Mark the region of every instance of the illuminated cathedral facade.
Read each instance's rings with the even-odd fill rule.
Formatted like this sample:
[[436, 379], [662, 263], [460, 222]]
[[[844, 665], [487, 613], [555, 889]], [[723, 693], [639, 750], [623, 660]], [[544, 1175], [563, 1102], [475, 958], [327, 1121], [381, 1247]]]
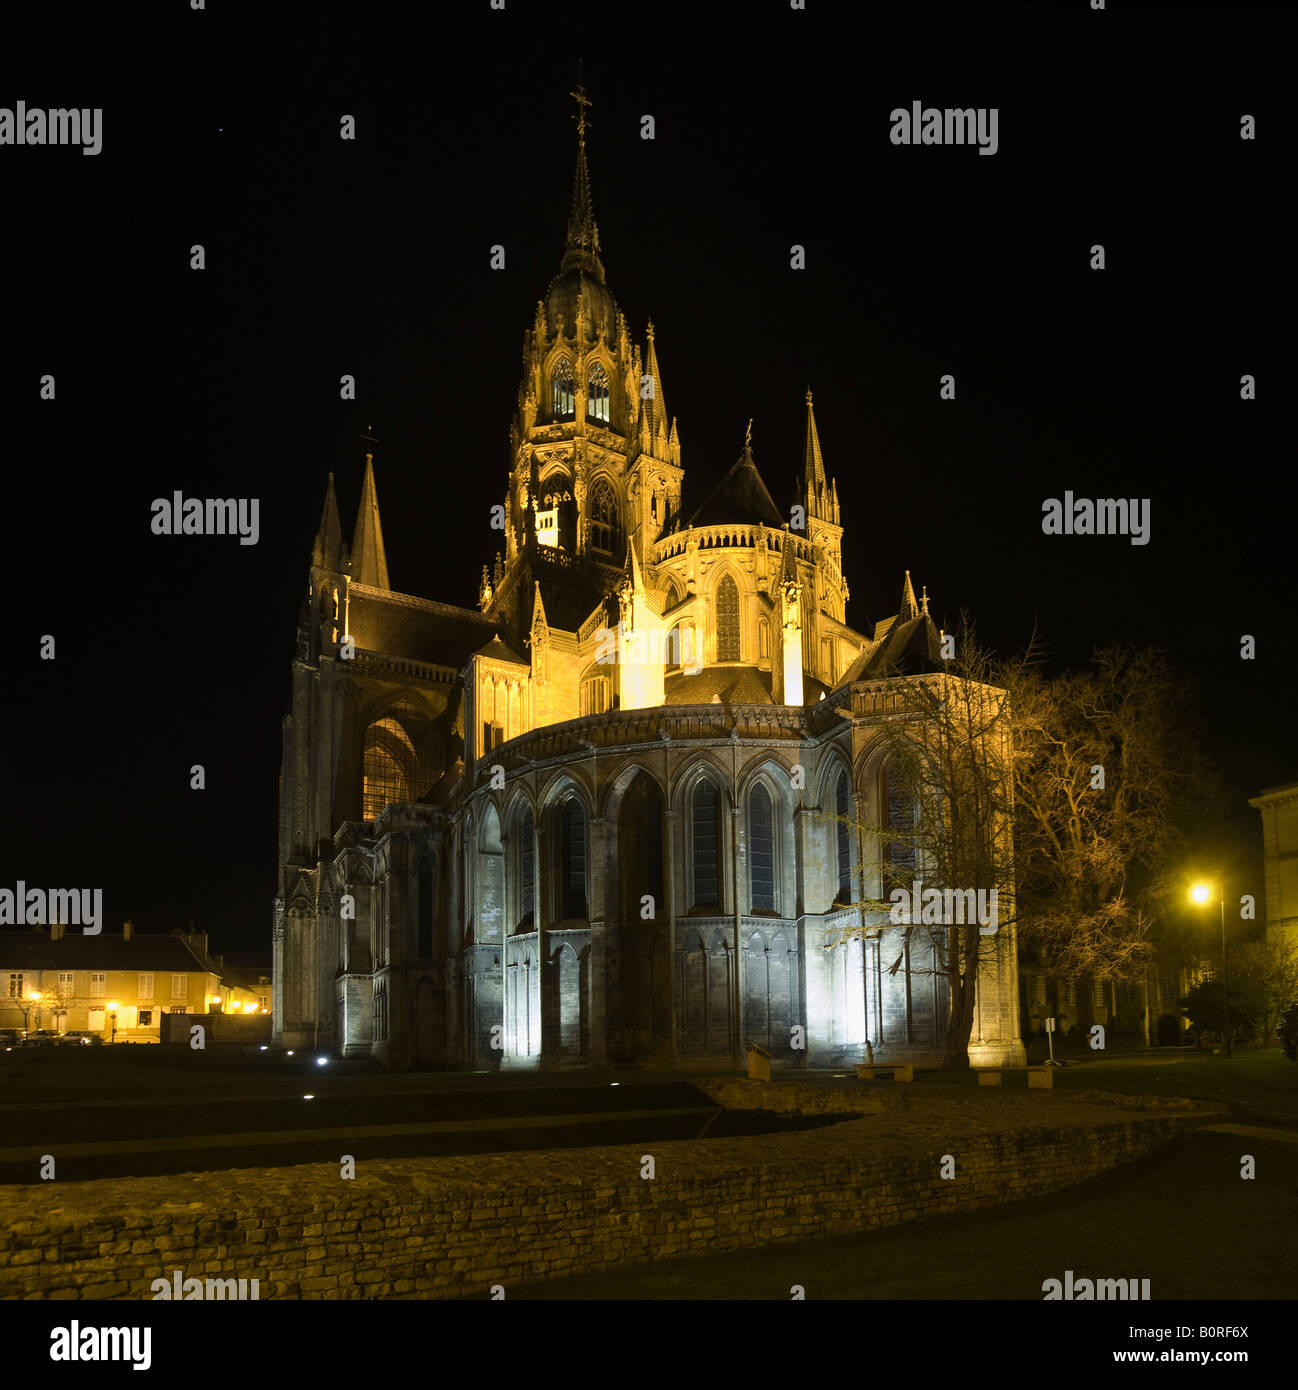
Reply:
[[[500, 552], [482, 574], [476, 611], [399, 592], [390, 583], [371, 454], [350, 549], [344, 542], [331, 475], [310, 564], [283, 736], [278, 893], [274, 905], [274, 1039], [282, 1046], [377, 1058], [392, 1069], [734, 1065], [756, 1043], [787, 1065], [829, 1066], [864, 1057], [939, 1063], [947, 1027], [948, 992], [921, 939], [857, 904], [880, 891], [881, 845], [865, 828], [906, 813], [889, 798], [881, 729], [889, 683], [940, 667], [939, 632], [906, 575], [897, 614], [860, 632], [847, 625], [842, 520], [836, 484], [827, 474], [809, 390], [796, 495], [786, 512], [775, 504], [746, 440], [738, 460], [697, 507], [685, 507], [681, 437], [669, 412], [652, 324], [637, 344], [607, 285], [591, 197], [581, 105], [576, 172], [564, 255], [527, 332], [505, 497], [491, 517]], [[1012, 928], [994, 937], [981, 970], [970, 1058], [990, 1064], [1022, 1062]]]

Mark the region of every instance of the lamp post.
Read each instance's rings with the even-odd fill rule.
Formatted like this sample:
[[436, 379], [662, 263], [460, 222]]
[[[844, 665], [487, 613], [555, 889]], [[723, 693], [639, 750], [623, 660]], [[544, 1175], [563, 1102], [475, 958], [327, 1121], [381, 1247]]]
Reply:
[[110, 1045], [115, 1043], [115, 1034], [117, 1030], [117, 1013], [119, 1005], [116, 1001], [111, 1001], [108, 1005], [109, 1014], [111, 1022], [111, 1028]]
[[[1224, 914], [1224, 882], [1219, 878], [1215, 880], [1220, 911], [1222, 954], [1222, 965], [1223, 1001], [1226, 1053], [1227, 1059], [1231, 1057], [1231, 1039], [1229, 1009], [1229, 985], [1227, 943]], [[1194, 885], [1191, 891], [1191, 899], [1200, 906], [1210, 903], [1212, 895], [1212, 884], [1202, 882]]]

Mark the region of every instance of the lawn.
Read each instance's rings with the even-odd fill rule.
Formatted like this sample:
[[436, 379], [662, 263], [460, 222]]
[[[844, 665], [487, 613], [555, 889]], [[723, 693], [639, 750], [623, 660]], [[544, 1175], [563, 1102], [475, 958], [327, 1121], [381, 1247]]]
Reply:
[[[1109, 1059], [1102, 1057], [1073, 1057], [1055, 1071], [1054, 1086], [1062, 1090], [1102, 1090], [1134, 1095], [1152, 1094], [1210, 1100], [1227, 1104], [1240, 1122], [1298, 1125], [1298, 1064], [1288, 1062], [1279, 1048], [1238, 1053], [1230, 1059], [1209, 1054], [1135, 1053]], [[976, 1073], [925, 1072], [917, 1075], [917, 1081], [977, 1084]]]

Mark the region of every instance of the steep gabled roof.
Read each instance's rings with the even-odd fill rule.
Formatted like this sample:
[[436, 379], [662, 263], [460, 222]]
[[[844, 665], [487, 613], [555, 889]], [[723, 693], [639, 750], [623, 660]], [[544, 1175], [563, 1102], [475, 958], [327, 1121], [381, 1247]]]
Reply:
[[496, 635], [492, 639], [477, 650], [472, 655], [510, 663], [526, 667], [531, 664], [529, 659], [522, 656], [502, 640], [500, 636]]
[[786, 520], [777, 507], [753, 460], [750, 446], [746, 443], [743, 453], [688, 521], [690, 526], [702, 526], [732, 524], [762, 524], [781, 529]]

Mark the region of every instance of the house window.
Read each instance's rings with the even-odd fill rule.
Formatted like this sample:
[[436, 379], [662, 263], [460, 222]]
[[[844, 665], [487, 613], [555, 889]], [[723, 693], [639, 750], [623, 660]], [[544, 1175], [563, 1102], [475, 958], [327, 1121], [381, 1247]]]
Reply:
[[718, 587], [716, 594], [717, 662], [740, 661], [739, 612], [739, 600], [737, 587], [732, 576], [726, 575]]
[[574, 381], [571, 363], [565, 359], [560, 362], [556, 368], [553, 380], [553, 411], [555, 420], [569, 420], [575, 417], [575, 402]]
[[153, 1010], [150, 1008], [141, 1008], [139, 1011], [139, 1027], [149, 1027], [153, 1026]]
[[602, 364], [596, 363], [589, 372], [588, 385], [587, 416], [591, 419], [607, 423], [609, 419], [610, 389], [608, 376]]
[[24, 977], [21, 972], [9, 973], [8, 984], [8, 998], [21, 998], [23, 995], [23, 981]]
[[63, 971], [58, 974], [58, 993], [61, 998], [66, 999], [71, 997], [75, 992], [75, 972], [69, 971]]
[[530, 925], [534, 921], [535, 905], [535, 832], [533, 813], [529, 810], [524, 813], [520, 827], [519, 865], [521, 914], [520, 925]]
[[89, 991], [90, 997], [105, 997], [107, 992], [107, 974], [102, 972], [92, 972], [90, 976], [90, 987]]
[[719, 907], [718, 793], [713, 783], [704, 778], [695, 785], [692, 801], [692, 904], [701, 907]]
[[138, 983], [137, 998], [142, 999], [152, 999], [154, 991], [154, 975], [150, 973], [140, 973], [138, 977]]
[[773, 809], [770, 794], [762, 783], [757, 783], [749, 795], [749, 842], [751, 873], [752, 911], [775, 911], [775, 891], [773, 841]]
[[187, 999], [188, 982], [186, 974], [172, 974], [171, 979], [171, 999]]
[[574, 796], [563, 803], [559, 816], [560, 836], [560, 915], [563, 920], [584, 919], [586, 915], [586, 818], [584, 808]]
[[840, 770], [835, 787], [835, 815], [840, 818], [836, 823], [836, 847], [837, 891], [834, 902], [839, 905], [850, 903], [852, 897], [851, 884], [849, 826], [847, 822], [850, 806], [848, 778], [846, 772]]

